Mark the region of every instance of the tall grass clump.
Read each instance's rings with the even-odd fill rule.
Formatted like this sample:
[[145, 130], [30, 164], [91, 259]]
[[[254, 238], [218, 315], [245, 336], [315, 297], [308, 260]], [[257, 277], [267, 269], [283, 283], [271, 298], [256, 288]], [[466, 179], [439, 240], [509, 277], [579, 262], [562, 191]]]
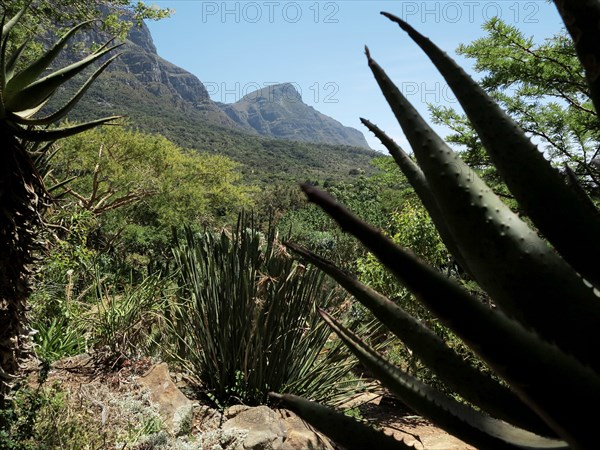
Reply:
[[142, 282], [136, 285], [130, 285], [120, 286], [117, 280], [110, 281], [98, 275], [94, 287], [95, 299], [92, 307], [88, 314], [83, 314], [82, 318], [85, 324], [90, 327], [90, 339], [97, 357], [111, 363], [117, 368], [126, 359], [159, 354], [158, 348], [162, 343], [161, 331], [163, 327], [162, 320], [164, 307], [169, 291], [170, 279], [157, 274], [146, 277]]
[[320, 272], [293, 260], [279, 243], [273, 226], [264, 234], [257, 230], [251, 218], [241, 215], [233, 232], [195, 234], [188, 228], [177, 238], [174, 253], [178, 274], [178, 298], [169, 315], [170, 330], [176, 338], [177, 356], [188, 371], [195, 374], [204, 387], [220, 404], [241, 403], [252, 405], [266, 403], [268, 392], [274, 390], [298, 393], [319, 401], [335, 403], [345, 398], [359, 386], [346, 378], [353, 364], [342, 346], [330, 341], [330, 331], [319, 318], [316, 307], [336, 307], [333, 292], [323, 284], [324, 278]]

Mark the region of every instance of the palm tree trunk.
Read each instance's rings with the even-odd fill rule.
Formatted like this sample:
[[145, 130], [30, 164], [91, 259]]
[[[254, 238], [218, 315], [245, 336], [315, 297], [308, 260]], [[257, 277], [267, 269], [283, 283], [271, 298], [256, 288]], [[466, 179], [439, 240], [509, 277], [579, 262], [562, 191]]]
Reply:
[[19, 363], [30, 348], [30, 335], [26, 320], [27, 300], [31, 290], [29, 281], [34, 257], [34, 252], [40, 243], [37, 237], [42, 222], [41, 213], [47, 204], [47, 196], [30, 156], [21, 142], [14, 135], [8, 126], [0, 123], [0, 407], [9, 393], [12, 380], [19, 368]]

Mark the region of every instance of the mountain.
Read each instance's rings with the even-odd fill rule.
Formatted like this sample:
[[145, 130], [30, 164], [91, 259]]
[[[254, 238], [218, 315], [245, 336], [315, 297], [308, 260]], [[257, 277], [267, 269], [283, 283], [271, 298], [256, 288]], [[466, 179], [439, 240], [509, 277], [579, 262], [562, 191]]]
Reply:
[[252, 128], [261, 135], [273, 137], [280, 139], [309, 142], [319, 142], [333, 144], [350, 145], [358, 147], [369, 148], [364, 135], [359, 131], [353, 128], [344, 126], [339, 122], [319, 112], [312, 107], [305, 104], [296, 88], [290, 82], [266, 87], [248, 94], [234, 104], [218, 104], [226, 114], [239, 125]]
[[[251, 93], [233, 105], [219, 104], [211, 100], [205, 87], [196, 76], [160, 57], [153, 42], [149, 29], [143, 25], [132, 29], [120, 50], [122, 54], [94, 83], [69, 116], [71, 120], [89, 120], [110, 115], [126, 115], [131, 125], [145, 132], [160, 133], [180, 146], [201, 151], [224, 154], [240, 162], [245, 175], [267, 182], [274, 180], [317, 180], [345, 178], [352, 169], [369, 170], [369, 160], [380, 154], [368, 148], [361, 132], [347, 128], [303, 103], [295, 91], [288, 93], [298, 101], [290, 102], [281, 98], [282, 93], [288, 94], [287, 84], [279, 86], [272, 97], [275, 101], [268, 104], [267, 93], [256, 93], [255, 98], [267, 98], [254, 103]], [[80, 49], [104, 43], [109, 38], [98, 31], [90, 30], [79, 34], [65, 58], [57, 62], [57, 66], [62, 66], [82, 56]], [[49, 108], [65, 101], [81, 84], [83, 76], [64, 87], [51, 104]], [[294, 137], [294, 127], [299, 130]]]
[[[149, 28], [144, 24], [140, 27], [132, 27], [123, 46], [118, 50], [122, 53], [110, 66], [100, 79], [105, 82], [96, 82], [81, 103], [89, 108], [92, 103], [95, 109], [117, 114], [125, 114], [136, 119], [140, 111], [151, 110], [156, 114], [177, 115], [184, 113], [190, 116], [191, 121], [206, 124], [237, 128], [237, 124], [233, 121], [211, 100], [205, 87], [196, 76], [160, 57], [155, 46]], [[73, 49], [91, 48], [107, 41], [110, 37], [94, 29], [89, 29], [76, 35], [70, 52], [66, 52], [67, 63], [83, 57], [80, 53]]]

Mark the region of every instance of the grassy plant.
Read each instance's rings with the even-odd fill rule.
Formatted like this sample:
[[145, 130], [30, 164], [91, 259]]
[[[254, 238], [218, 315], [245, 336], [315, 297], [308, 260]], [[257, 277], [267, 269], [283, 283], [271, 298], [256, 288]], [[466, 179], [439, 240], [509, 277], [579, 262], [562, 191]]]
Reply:
[[99, 352], [117, 363], [127, 358], [151, 354], [159, 338], [161, 312], [165, 302], [165, 294], [169, 279], [158, 275], [146, 277], [139, 285], [128, 285], [121, 287], [117, 284], [112, 284], [105, 279], [98, 276], [95, 288], [96, 298], [89, 313], [81, 315], [85, 322], [89, 324], [91, 345]]
[[76, 355], [84, 352], [87, 348], [86, 336], [83, 327], [70, 323], [65, 317], [53, 317], [47, 326], [45, 323], [32, 323], [32, 327], [36, 332], [34, 338], [36, 355], [41, 359], [49, 362], [53, 362], [61, 358]]
[[251, 404], [266, 403], [268, 391], [274, 389], [299, 393], [322, 401], [335, 402], [358, 386], [342, 382], [352, 366], [345, 349], [329, 340], [330, 332], [318, 318], [316, 308], [336, 305], [331, 290], [323, 285], [323, 276], [317, 271], [293, 260], [278, 241], [273, 227], [264, 234], [254, 228], [251, 219], [242, 215], [233, 234], [223, 231], [220, 235], [208, 232], [196, 236], [189, 230], [179, 238], [175, 253], [180, 287], [177, 304], [173, 308], [170, 320], [172, 333], [177, 336], [178, 357], [191, 373], [195, 373], [212, 395], [221, 403], [240, 402]]

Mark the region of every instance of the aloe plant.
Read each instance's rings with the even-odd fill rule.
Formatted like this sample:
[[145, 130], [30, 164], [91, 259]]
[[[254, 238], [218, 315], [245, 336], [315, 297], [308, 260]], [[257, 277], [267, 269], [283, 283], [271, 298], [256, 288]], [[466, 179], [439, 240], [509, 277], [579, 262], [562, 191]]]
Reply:
[[8, 51], [11, 32], [25, 13], [29, 3], [9, 20], [4, 13], [0, 26], [0, 141], [2, 148], [0, 155], [0, 255], [0, 320], [2, 327], [0, 334], [0, 402], [3, 400], [18, 369], [19, 361], [29, 342], [25, 319], [26, 301], [30, 290], [29, 277], [35, 249], [40, 245], [38, 233], [43, 223], [41, 215], [51, 200], [34, 161], [40, 156], [32, 154], [27, 150], [30, 143], [51, 141], [78, 133], [115, 119], [111, 117], [73, 126], [53, 128], [51, 126], [66, 116], [93, 82], [106, 68], [115, 56], [104, 62], [89, 78], [71, 100], [54, 112], [44, 116], [39, 116], [40, 112], [61, 85], [119, 46], [107, 44], [83, 59], [58, 70], [46, 73], [51, 64], [65, 46], [71, 36], [88, 23], [83, 23], [70, 30], [49, 49], [38, 58], [28, 63], [21, 60], [28, 42], [17, 45], [13, 53], [9, 55]]
[[[428, 56], [453, 90], [503, 179], [535, 228], [513, 213], [428, 125], [366, 50], [369, 67], [410, 143], [417, 163], [379, 128], [365, 119], [361, 120], [383, 142], [415, 189], [440, 232], [441, 237], [464, 269], [486, 290], [496, 307], [485, 305], [458, 285], [359, 219], [327, 194], [309, 186], [302, 187], [310, 200], [324, 209], [342, 228], [355, 236], [434, 314], [459, 337], [505, 382], [501, 384], [462, 362], [442, 341], [391, 301], [343, 273], [332, 264], [304, 248], [291, 244], [290, 248], [328, 273], [370, 310], [456, 392], [473, 406], [461, 403], [397, 369], [323, 310], [323, 318], [362, 362], [411, 407], [466, 442], [485, 449], [540, 448], [596, 449], [595, 415], [589, 413], [600, 399], [600, 335], [596, 332], [600, 319], [600, 267], [595, 259], [600, 249], [600, 213], [570, 178], [569, 182], [549, 163], [526, 135], [450, 57], [403, 20], [389, 13], [381, 13], [404, 30]], [[566, 0], [556, 3], [572, 37], [588, 78], [593, 105], [599, 108], [597, 24], [600, 20], [600, 1]], [[326, 419], [319, 406], [285, 394], [276, 397], [324, 432], [331, 431], [337, 414], [330, 410]], [[347, 448], [356, 448], [350, 434], [335, 436]]]

